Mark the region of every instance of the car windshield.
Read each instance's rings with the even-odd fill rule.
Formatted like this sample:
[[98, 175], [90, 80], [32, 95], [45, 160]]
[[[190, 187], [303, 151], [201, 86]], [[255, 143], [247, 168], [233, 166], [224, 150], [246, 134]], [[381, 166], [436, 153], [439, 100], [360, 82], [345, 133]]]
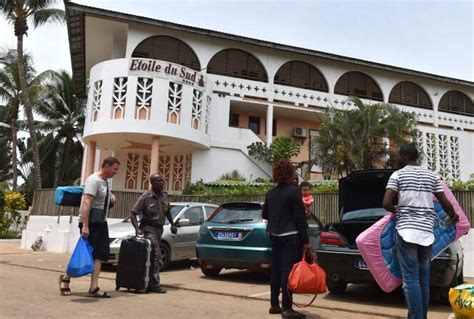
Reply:
[[232, 224], [250, 222], [262, 222], [262, 210], [260, 204], [245, 204], [243, 205], [237, 205], [221, 206], [211, 218], [210, 221], [214, 222], [226, 224]]
[[[175, 218], [178, 214], [185, 206], [181, 205], [170, 205], [171, 210], [171, 214], [174, 221]], [[124, 223], [130, 223], [130, 217], [129, 217], [122, 221]], [[140, 220], [140, 216], [138, 214], [137, 217], [138, 221]], [[166, 218], [166, 224], [170, 223], [169, 222]]]
[[342, 215], [341, 221], [358, 220], [377, 220], [384, 216], [388, 213], [384, 208], [371, 208], [367, 209], [364, 209], [347, 212]]

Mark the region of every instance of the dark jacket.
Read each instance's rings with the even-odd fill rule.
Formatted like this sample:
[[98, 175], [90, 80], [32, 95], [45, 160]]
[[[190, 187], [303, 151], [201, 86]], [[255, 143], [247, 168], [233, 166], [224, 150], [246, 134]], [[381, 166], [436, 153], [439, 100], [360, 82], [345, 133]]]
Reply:
[[264, 206], [262, 212], [262, 217], [268, 221], [267, 230], [270, 234], [280, 234], [297, 230], [298, 234], [303, 243], [307, 243], [309, 239], [307, 230], [306, 217], [300, 189], [296, 186], [285, 184], [279, 184], [266, 194]]

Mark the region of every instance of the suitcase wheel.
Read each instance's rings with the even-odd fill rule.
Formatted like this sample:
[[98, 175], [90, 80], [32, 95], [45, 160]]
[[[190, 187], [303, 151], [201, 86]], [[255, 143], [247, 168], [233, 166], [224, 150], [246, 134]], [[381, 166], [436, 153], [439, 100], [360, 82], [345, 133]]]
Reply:
[[116, 287], [115, 289], [117, 292], [120, 288], [121, 287]]

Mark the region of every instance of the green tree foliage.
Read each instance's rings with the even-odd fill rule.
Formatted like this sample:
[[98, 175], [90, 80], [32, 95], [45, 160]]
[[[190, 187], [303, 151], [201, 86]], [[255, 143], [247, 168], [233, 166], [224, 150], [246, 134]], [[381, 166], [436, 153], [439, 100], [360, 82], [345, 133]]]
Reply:
[[[416, 133], [416, 118], [414, 114], [404, 112], [393, 106], [385, 103], [365, 104], [358, 98], [350, 98], [355, 107], [347, 110], [338, 110], [332, 107], [328, 107], [319, 131], [319, 136], [316, 140], [316, 149], [314, 153], [321, 164], [324, 173], [333, 176], [344, 176], [355, 170], [379, 168], [388, 168], [396, 166], [395, 159], [396, 147], [404, 143], [409, 139], [414, 137]], [[386, 140], [390, 141], [392, 147], [388, 147]]]
[[328, 181], [321, 181], [316, 183], [312, 185], [311, 191], [314, 193], [329, 193], [338, 192], [338, 181], [332, 180]]
[[474, 174], [470, 174], [470, 179], [464, 182], [462, 181], [454, 181], [450, 186], [451, 189], [455, 191], [474, 191]]
[[40, 157], [34, 122], [32, 103], [28, 94], [23, 47], [23, 39], [28, 30], [28, 21], [32, 20], [34, 27], [39, 27], [49, 22], [60, 21], [64, 21], [65, 13], [62, 9], [51, 8], [55, 0], [2, 0], [0, 3], [0, 14], [6, 17], [8, 23], [13, 26], [14, 33], [17, 38], [18, 68], [19, 81], [21, 89], [21, 93], [23, 104], [25, 109], [32, 147], [32, 155], [34, 167], [34, 184], [35, 188], [41, 188], [41, 181], [42, 183], [40, 164]]
[[54, 170], [53, 179], [51, 183], [50, 175], [45, 178], [45, 187], [56, 187], [59, 185], [72, 184], [80, 175], [82, 161], [83, 148], [79, 138], [84, 128], [85, 100], [78, 98], [75, 92], [74, 84], [71, 75], [65, 71], [59, 72], [52, 72], [50, 79], [44, 86], [41, 96], [41, 101], [35, 105], [35, 112], [42, 116], [45, 120], [36, 125], [44, 134], [40, 141], [40, 148], [44, 158], [51, 158], [53, 162], [49, 162], [49, 166], [54, 162]]
[[[0, 126], [0, 187], [3, 187], [2, 183], [6, 183], [7, 181], [11, 179], [12, 173], [11, 151], [10, 140], [10, 135], [6, 127]], [[0, 105], [0, 122], [5, 122], [7, 108]], [[1, 211], [1, 205], [0, 208]]]
[[26, 208], [26, 204], [24, 196], [20, 193], [16, 192], [8, 191], [4, 193], [4, 203], [3, 208], [0, 212], [0, 233], [7, 233], [11, 226], [14, 225], [17, 231], [21, 223], [21, 215], [18, 211]]
[[299, 154], [300, 148], [299, 144], [291, 137], [287, 137], [281, 136], [274, 139], [272, 143], [269, 148], [264, 142], [255, 142], [248, 146], [249, 155], [253, 157], [258, 160], [271, 165], [276, 162], [280, 160], [289, 160], [293, 157]]
[[5, 195], [5, 201], [4, 210], [5, 214], [9, 217], [11, 224], [15, 226], [15, 230], [18, 231], [18, 227], [21, 225], [22, 221], [21, 219], [22, 217], [19, 211], [26, 209], [26, 202], [23, 194], [18, 192], [8, 191]]
[[[11, 183], [13, 191], [16, 191], [18, 174], [17, 145], [18, 140], [17, 135], [18, 130], [26, 127], [21, 121], [18, 121], [18, 115], [22, 102], [20, 80], [18, 65], [18, 58], [16, 50], [9, 50], [5, 56], [1, 59], [0, 63], [3, 67], [0, 70], [0, 99], [5, 102], [4, 113], [0, 120], [3, 124], [3, 130], [6, 131], [5, 136], [11, 156], [9, 167], [10, 171], [9, 178], [13, 181]], [[37, 102], [39, 93], [42, 89], [41, 82], [48, 76], [49, 71], [42, 73], [36, 77], [36, 72], [33, 66], [32, 55], [24, 53], [24, 63], [25, 79], [30, 100], [33, 104]]]

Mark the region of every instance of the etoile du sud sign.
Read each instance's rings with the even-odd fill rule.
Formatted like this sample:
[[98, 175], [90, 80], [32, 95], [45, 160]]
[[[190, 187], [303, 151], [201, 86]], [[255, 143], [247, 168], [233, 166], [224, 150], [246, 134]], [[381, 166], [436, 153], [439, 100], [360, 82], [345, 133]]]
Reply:
[[199, 72], [181, 65], [169, 62], [159, 60], [138, 58], [131, 58], [129, 65], [129, 75], [137, 75], [155, 77], [159, 77], [169, 79], [203, 89], [205, 86], [204, 75]]

